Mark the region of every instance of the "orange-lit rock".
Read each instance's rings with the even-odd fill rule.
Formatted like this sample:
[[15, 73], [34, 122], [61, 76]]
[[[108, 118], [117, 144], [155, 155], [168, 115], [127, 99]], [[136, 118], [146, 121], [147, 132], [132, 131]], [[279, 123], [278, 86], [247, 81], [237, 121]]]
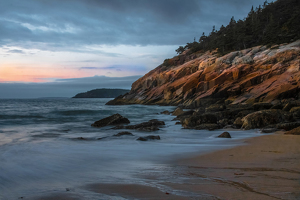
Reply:
[[210, 103], [210, 101], [202, 101], [202, 99], [230, 99], [231, 104], [263, 102], [272, 102], [277, 99], [300, 98], [300, 40], [289, 44], [281, 45], [268, 49], [264, 46], [260, 46], [240, 51], [232, 52], [223, 56], [218, 56], [215, 52], [195, 53], [190, 55], [186, 52], [169, 60], [151, 71], [141, 78], [132, 84], [132, 88], [130, 93], [124, 96], [119, 97], [108, 104], [129, 104], [133, 103], [146, 104], [177, 105], [182, 104], [183, 106], [191, 108], [199, 106], [203, 102]]

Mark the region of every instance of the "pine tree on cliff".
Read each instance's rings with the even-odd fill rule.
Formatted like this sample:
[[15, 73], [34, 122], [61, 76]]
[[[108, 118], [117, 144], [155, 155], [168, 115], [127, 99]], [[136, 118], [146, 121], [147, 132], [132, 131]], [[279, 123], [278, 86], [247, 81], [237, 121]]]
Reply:
[[268, 45], [291, 42], [300, 39], [300, 28], [299, 24], [300, 20], [300, 0], [278, 0], [269, 4], [266, 0], [263, 5], [256, 8], [252, 7], [247, 17], [243, 20], [238, 20], [237, 23], [233, 16], [226, 27], [222, 26], [217, 32], [214, 27], [212, 31], [207, 37], [203, 33], [198, 42], [189, 43], [184, 47], [180, 48], [175, 52], [180, 53], [189, 48], [189, 53], [193, 53], [199, 51], [204, 51], [218, 49], [219, 54], [224, 54], [230, 51], [239, 50], [261, 45]]

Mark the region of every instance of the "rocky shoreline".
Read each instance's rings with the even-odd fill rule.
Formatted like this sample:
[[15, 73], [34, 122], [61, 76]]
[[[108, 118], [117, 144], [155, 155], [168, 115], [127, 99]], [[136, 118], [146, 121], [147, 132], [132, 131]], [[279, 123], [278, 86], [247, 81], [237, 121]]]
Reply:
[[[216, 51], [200, 52], [189, 54], [188, 50], [177, 56], [169, 60], [169, 64], [165, 62], [132, 84], [131, 91], [108, 102], [107, 105], [141, 104], [154, 105], [163, 105], [178, 106], [177, 110], [172, 113], [176, 116], [177, 124], [182, 124], [183, 128], [194, 129], [205, 129], [212, 130], [225, 128], [246, 129], [261, 129], [261, 131], [266, 133], [273, 132], [280, 130], [291, 131], [286, 134], [300, 134], [299, 131], [292, 130], [300, 126], [300, 40], [288, 44], [275, 45], [271, 47], [263, 46], [254, 47], [249, 49], [233, 52], [223, 56], [219, 56]], [[190, 111], [182, 111], [188, 109]]]
[[[272, 133], [278, 131], [286, 131], [285, 134], [290, 135], [300, 135], [300, 100], [290, 99], [288, 100], [279, 101], [275, 103], [259, 103], [247, 104], [245, 103], [236, 105], [232, 104], [227, 105], [224, 101], [220, 101], [215, 104], [212, 104], [208, 107], [200, 107], [196, 109], [192, 109], [186, 110], [179, 107], [172, 112], [166, 111], [161, 112], [160, 114], [170, 115], [174, 115], [174, 123], [180, 125], [185, 129], [193, 129], [200, 130], [205, 129], [210, 131], [220, 129], [243, 129], [247, 130], [252, 129], [260, 129], [262, 133]], [[123, 125], [131, 123], [128, 119], [118, 114], [113, 115], [95, 122], [91, 126], [97, 127], [114, 126], [112, 129], [132, 129], [142, 131], [150, 132], [159, 130], [159, 127], [166, 124], [162, 121], [158, 121], [157, 119], [153, 119], [147, 122], [133, 125]], [[225, 132], [223, 135], [230, 139], [230, 134]], [[150, 135], [148, 139], [154, 139]]]
[[248, 130], [251, 129], [261, 129], [262, 132], [266, 133], [275, 132], [280, 130], [289, 131], [285, 134], [291, 134], [300, 135], [300, 131], [290, 131], [300, 126], [300, 120], [299, 116], [300, 112], [300, 101], [291, 99], [289, 100], [285, 100], [276, 104], [268, 103], [241, 104], [237, 105], [228, 105], [219, 102], [208, 107], [201, 107], [197, 109], [188, 111], [183, 111], [180, 107], [175, 111], [180, 113], [176, 119], [180, 120], [183, 128], [216, 130], [225, 128], [242, 129]]

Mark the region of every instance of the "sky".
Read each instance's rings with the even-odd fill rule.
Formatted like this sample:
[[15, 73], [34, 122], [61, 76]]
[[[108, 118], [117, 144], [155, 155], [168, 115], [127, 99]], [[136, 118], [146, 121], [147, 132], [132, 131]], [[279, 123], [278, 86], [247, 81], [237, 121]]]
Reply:
[[[71, 92], [84, 92], [88, 90], [99, 88], [130, 88], [133, 82], [162, 63], [166, 58], [170, 58], [176, 55], [175, 49], [179, 46], [199, 39], [203, 32], [209, 34], [215, 25], [217, 30], [222, 25], [227, 25], [233, 15], [236, 20], [246, 17], [252, 6], [257, 7], [266, 0], [158, 0], [11, 0], [0, 0], [0, 98], [28, 98], [61, 96], [66, 97], [74, 96]], [[49, 93], [44, 93], [46, 87]]]

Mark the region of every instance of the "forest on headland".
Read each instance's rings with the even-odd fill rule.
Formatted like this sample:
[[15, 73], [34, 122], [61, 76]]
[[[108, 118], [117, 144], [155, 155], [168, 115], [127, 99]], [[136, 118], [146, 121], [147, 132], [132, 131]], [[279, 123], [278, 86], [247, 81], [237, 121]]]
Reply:
[[188, 53], [191, 54], [200, 51], [204, 52], [209, 50], [211, 51], [217, 49], [219, 54], [223, 55], [229, 52], [245, 49], [260, 45], [266, 45], [270, 46], [275, 44], [279, 44], [292, 42], [300, 38], [300, 0], [279, 0], [269, 3], [266, 0], [263, 5], [255, 8], [253, 6], [245, 19], [236, 21], [233, 15], [229, 23], [225, 28], [222, 24], [219, 30], [216, 30], [214, 25], [211, 32], [207, 35], [203, 32], [198, 43], [194, 37], [194, 42], [185, 44], [186, 46], [181, 46], [175, 51], [180, 54], [189, 49]]
[[101, 89], [96, 89], [92, 90], [82, 93], [77, 94], [73, 97], [71, 98], [114, 98], [120, 95], [124, 95], [126, 93], [130, 91], [131, 90], [119, 89], [111, 89], [103, 88]]

